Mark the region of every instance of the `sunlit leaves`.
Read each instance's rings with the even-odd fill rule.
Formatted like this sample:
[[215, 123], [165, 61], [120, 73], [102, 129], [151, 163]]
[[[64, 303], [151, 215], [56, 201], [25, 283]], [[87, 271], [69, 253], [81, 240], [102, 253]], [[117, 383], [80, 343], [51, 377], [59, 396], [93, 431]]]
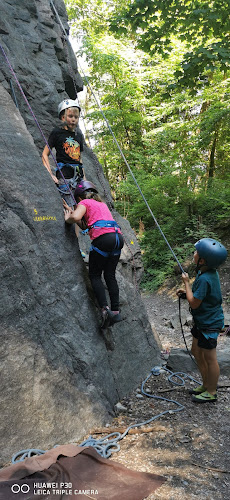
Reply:
[[147, 0], [143, 2], [139, 0], [134, 0], [126, 6], [120, 15], [115, 13], [111, 21], [110, 27], [115, 33], [122, 34], [127, 33], [132, 30], [138, 47], [150, 54], [160, 53], [165, 57], [169, 57], [172, 45], [172, 36], [186, 43], [190, 50], [185, 54], [181, 70], [176, 73], [180, 85], [195, 88], [209, 83], [208, 73], [217, 69], [228, 71], [230, 63], [230, 19], [229, 12], [230, 0], [203, 0], [199, 1], [195, 0]]
[[[214, 1], [176, 0], [152, 1], [146, 0], [132, 1], [128, 7], [125, 1], [70, 0], [76, 16], [74, 23], [81, 32], [81, 52], [87, 60], [87, 75], [124, 154], [137, 179], [152, 210], [171, 244], [176, 247], [181, 260], [187, 256], [193, 240], [203, 235], [214, 234], [216, 222], [230, 218], [230, 82], [228, 71], [229, 59], [229, 19], [226, 8], [230, 1], [224, 0]], [[175, 264], [150, 215], [143, 200], [130, 175], [100, 111], [97, 107], [89, 89], [86, 98], [85, 115], [91, 127], [88, 134], [93, 140], [93, 148], [103, 166], [105, 174], [109, 180], [116, 206], [122, 215], [128, 218], [137, 233], [141, 243], [147, 278], [159, 284], [165, 275], [172, 270]], [[116, 39], [109, 29], [109, 20], [113, 14], [113, 26]]]

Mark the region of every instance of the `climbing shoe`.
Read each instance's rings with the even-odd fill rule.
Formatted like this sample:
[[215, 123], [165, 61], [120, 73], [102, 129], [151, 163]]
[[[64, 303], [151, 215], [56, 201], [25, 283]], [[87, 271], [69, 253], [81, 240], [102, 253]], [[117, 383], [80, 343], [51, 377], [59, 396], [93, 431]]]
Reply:
[[101, 315], [101, 329], [106, 329], [110, 324], [109, 311], [110, 313], [109, 309], [104, 308], [103, 310], [102, 308]]
[[202, 385], [200, 386], [199, 386], [194, 389], [189, 389], [189, 392], [188, 390], [189, 394], [191, 394], [198, 395], [206, 391], [206, 388]]
[[108, 315], [110, 323], [110, 326], [114, 325], [114, 324], [119, 322], [123, 320], [122, 319], [120, 313], [116, 314], [114, 313], [110, 310], [108, 310]]
[[197, 395], [193, 395], [192, 397], [192, 401], [198, 403], [214, 402], [217, 401], [217, 394], [212, 395], [207, 391], [206, 391], [202, 393]]

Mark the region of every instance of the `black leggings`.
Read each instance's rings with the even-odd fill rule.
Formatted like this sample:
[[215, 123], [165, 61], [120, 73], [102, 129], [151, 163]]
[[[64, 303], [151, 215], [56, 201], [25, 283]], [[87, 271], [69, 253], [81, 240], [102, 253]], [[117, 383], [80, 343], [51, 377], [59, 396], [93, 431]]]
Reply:
[[[111, 310], [114, 311], [119, 310], [119, 290], [115, 274], [120, 255], [110, 255], [106, 258], [94, 250], [91, 250], [89, 256], [89, 275], [94, 292], [100, 307], [108, 306], [104, 286], [101, 279], [102, 271], [104, 272], [104, 277], [109, 293], [111, 304]], [[93, 240], [92, 244], [101, 250], [107, 252], [114, 250], [116, 242], [116, 232], [112, 233], [106, 233]], [[123, 247], [124, 243], [122, 235], [118, 232], [119, 242], [120, 242], [119, 249]]]

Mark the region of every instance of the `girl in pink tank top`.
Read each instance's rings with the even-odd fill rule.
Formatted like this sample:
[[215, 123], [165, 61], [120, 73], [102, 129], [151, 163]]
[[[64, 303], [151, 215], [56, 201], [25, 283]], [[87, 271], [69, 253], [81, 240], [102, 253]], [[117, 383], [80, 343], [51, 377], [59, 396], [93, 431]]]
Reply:
[[[83, 229], [87, 226], [92, 244], [89, 257], [89, 275], [94, 292], [101, 310], [102, 321], [101, 328], [105, 328], [121, 321], [121, 317], [119, 307], [119, 289], [115, 274], [121, 251], [124, 243], [122, 234], [120, 229], [107, 206], [101, 199], [94, 184], [89, 181], [82, 180], [77, 186], [75, 192], [75, 198], [78, 204], [75, 210], [71, 208], [63, 200], [65, 220], [69, 224], [76, 223]], [[111, 304], [111, 308], [109, 308], [104, 286], [102, 282], [102, 272], [108, 289]]]

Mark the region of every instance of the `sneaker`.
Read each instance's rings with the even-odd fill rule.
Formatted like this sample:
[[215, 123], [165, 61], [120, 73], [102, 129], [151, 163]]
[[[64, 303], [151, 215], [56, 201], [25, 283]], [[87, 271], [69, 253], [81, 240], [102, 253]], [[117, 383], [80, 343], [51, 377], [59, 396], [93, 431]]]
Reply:
[[195, 395], [192, 396], [192, 400], [195, 402], [200, 403], [213, 402], [217, 401], [217, 394], [212, 395], [207, 391], [206, 391], [202, 393], [195, 396]]
[[110, 323], [109, 323], [111, 327], [114, 324], [119, 322], [123, 320], [122, 319], [120, 313], [116, 314], [114, 313], [110, 310], [108, 310], [108, 315]]
[[202, 385], [194, 389], [189, 389], [189, 394], [193, 394], [197, 395], [202, 393], [206, 391], [206, 388]]
[[103, 309], [101, 312], [101, 325], [100, 325], [102, 329], [106, 329], [110, 324], [109, 311], [109, 309]]

